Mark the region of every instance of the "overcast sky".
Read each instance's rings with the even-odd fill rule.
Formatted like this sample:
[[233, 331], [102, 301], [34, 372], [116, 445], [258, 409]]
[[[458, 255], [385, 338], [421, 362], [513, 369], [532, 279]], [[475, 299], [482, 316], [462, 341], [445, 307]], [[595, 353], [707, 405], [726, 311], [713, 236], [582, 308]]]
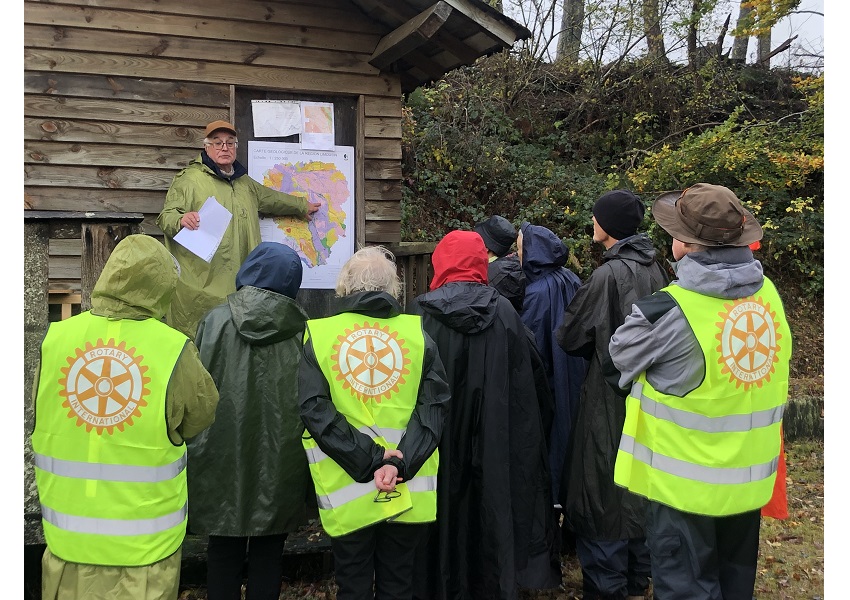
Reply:
[[[799, 61], [806, 61], [806, 57], [799, 56], [799, 53], [824, 54], [824, 27], [825, 23], [824, 10], [824, 0], [803, 0], [796, 12], [776, 25], [772, 33], [772, 43], [774, 47], [795, 35], [799, 36], [794, 41], [791, 49], [777, 56], [777, 63], [773, 66], [787, 65], [789, 58]], [[833, 4], [842, 0], [831, 0]], [[750, 51], [754, 50], [752, 43]]]

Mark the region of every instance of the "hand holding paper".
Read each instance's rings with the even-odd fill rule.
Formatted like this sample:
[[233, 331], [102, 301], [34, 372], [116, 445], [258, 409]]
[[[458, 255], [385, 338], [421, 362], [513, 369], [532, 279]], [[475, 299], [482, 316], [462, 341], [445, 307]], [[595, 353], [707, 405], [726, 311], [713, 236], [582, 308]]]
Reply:
[[207, 262], [210, 262], [215, 253], [232, 218], [232, 214], [218, 202], [214, 196], [210, 196], [198, 212], [200, 216], [200, 223], [198, 229], [190, 230], [184, 227], [174, 236], [174, 240]]

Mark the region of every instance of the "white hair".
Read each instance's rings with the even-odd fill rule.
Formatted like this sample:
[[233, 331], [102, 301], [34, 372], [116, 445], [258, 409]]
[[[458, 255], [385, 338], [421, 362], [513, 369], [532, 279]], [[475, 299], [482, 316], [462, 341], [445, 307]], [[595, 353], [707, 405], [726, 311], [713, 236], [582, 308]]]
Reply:
[[376, 291], [385, 292], [398, 299], [401, 287], [393, 254], [383, 246], [367, 246], [356, 252], [343, 266], [336, 283], [336, 294], [341, 297], [360, 291]]

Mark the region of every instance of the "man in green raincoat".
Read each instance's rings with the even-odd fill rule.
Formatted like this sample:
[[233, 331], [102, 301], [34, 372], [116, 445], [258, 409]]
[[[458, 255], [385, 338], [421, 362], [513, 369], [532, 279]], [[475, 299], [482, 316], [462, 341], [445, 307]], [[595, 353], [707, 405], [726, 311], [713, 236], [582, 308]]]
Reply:
[[[235, 277], [244, 260], [260, 242], [259, 213], [277, 216], [292, 216], [309, 219], [319, 210], [320, 203], [309, 202], [306, 198], [278, 191], [262, 185], [248, 176], [247, 169], [236, 160], [237, 133], [233, 125], [224, 121], [213, 121], [206, 128], [203, 149], [198, 157], [175, 176], [167, 193], [163, 209], [155, 221], [165, 235], [164, 244], [181, 266], [181, 277], [167, 317], [167, 323], [194, 339], [198, 324], [207, 311], [224, 302], [228, 295], [235, 292]], [[199, 210], [211, 196], [233, 216], [210, 263], [185, 248], [172, 238], [183, 228], [196, 231], [200, 224]]]

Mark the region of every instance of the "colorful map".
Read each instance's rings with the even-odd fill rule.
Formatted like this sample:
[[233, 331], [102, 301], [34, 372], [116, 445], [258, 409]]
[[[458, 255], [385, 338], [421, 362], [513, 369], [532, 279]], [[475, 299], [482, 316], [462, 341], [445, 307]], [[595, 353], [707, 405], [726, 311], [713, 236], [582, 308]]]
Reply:
[[354, 153], [352, 147], [337, 147], [332, 151], [303, 150], [299, 144], [249, 141], [249, 175], [267, 187], [307, 198], [312, 202], [320, 202], [320, 207], [310, 221], [286, 217], [264, 218], [259, 221], [262, 240], [284, 243], [298, 252], [305, 267], [301, 288], [333, 289], [340, 269], [353, 252], [354, 245], [353, 224], [353, 163]]

